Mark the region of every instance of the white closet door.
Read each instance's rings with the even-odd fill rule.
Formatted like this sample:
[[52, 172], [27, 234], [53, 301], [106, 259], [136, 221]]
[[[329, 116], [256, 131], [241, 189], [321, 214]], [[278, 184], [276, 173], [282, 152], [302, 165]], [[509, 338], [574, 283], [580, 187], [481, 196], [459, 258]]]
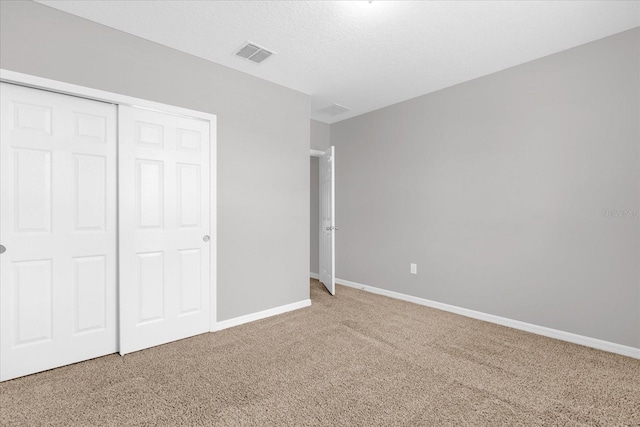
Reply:
[[320, 176], [320, 234], [320, 280], [331, 294], [335, 296], [335, 207], [335, 158], [334, 147], [332, 146], [319, 158]]
[[0, 256], [0, 379], [4, 380], [116, 352], [116, 109], [114, 105], [2, 83], [0, 87], [1, 118], [0, 149], [0, 242], [6, 250]]
[[120, 353], [123, 354], [210, 331], [209, 304], [210, 287], [209, 198], [209, 122], [135, 108], [121, 106], [119, 117], [120, 150], [119, 155], [120, 235]]

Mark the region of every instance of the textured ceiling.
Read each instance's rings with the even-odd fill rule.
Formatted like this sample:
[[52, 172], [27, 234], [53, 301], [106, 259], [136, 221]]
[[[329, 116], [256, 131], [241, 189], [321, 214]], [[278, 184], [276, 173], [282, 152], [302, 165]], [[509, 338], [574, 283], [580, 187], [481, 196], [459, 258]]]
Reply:
[[[47, 5], [311, 95], [311, 118], [329, 123], [338, 121], [494, 72], [626, 30], [640, 25], [640, 1], [410, 1], [350, 1], [328, 2], [284, 1], [110, 1], [39, 1]], [[235, 52], [247, 39], [278, 53], [259, 65], [235, 56]], [[336, 116], [331, 116], [318, 111], [334, 103], [349, 107], [352, 111]]]

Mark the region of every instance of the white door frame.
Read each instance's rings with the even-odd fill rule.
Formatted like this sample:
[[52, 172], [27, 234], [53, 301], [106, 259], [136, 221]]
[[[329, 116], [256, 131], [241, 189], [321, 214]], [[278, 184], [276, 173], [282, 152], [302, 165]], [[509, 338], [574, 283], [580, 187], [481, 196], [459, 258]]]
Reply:
[[[322, 158], [325, 153], [325, 151], [310, 149], [310, 157]], [[333, 250], [333, 274], [332, 278], [333, 282], [333, 288], [335, 293], [335, 244]], [[334, 174], [333, 184], [334, 188], [334, 207], [333, 205], [334, 213], [334, 224], [335, 222], [335, 187], [336, 183]], [[319, 194], [321, 198], [322, 192], [322, 183], [319, 179]], [[322, 237], [322, 226], [321, 224], [318, 230], [319, 235], [319, 239], [323, 238]], [[320, 280], [321, 277], [320, 270], [316, 279]], [[333, 232], [338, 229], [335, 227]], [[334, 149], [334, 158], [335, 156], [335, 147]], [[318, 244], [320, 245], [320, 240]]]
[[217, 119], [216, 115], [199, 111], [183, 108], [119, 94], [44, 78], [36, 76], [12, 71], [0, 68], [0, 81], [84, 98], [119, 105], [125, 105], [165, 113], [203, 120], [210, 122], [210, 188], [213, 192], [213, 197], [210, 197], [210, 220], [212, 237], [210, 243], [210, 332], [216, 331], [217, 320], [217, 190], [216, 180], [217, 176]]

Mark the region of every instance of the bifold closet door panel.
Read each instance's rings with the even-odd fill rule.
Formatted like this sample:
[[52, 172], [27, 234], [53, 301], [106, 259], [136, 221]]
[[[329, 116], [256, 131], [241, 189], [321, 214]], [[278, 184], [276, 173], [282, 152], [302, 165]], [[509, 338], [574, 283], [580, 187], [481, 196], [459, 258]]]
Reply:
[[121, 106], [119, 112], [119, 138], [120, 286], [120, 353], [123, 354], [210, 331], [210, 296], [209, 151], [210, 147], [209, 122], [130, 107]]
[[112, 353], [117, 352], [116, 320], [116, 208], [116, 166], [117, 110], [115, 105], [3, 83], [0, 89], [1, 114], [0, 155], [0, 243], [7, 249], [0, 256], [0, 378], [4, 380]]

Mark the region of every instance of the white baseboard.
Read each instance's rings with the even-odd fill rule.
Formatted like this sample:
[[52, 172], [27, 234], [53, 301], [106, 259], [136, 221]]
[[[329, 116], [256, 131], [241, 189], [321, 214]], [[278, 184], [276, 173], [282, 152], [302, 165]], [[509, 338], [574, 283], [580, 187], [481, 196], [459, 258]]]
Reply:
[[524, 331], [581, 345], [638, 359], [640, 359], [640, 348], [636, 348], [576, 334], [515, 320], [485, 313], [447, 304], [366, 285], [342, 279], [336, 278], [336, 283], [346, 286], [389, 297], [437, 309], [454, 313], [468, 317], [501, 325]]
[[319, 280], [319, 275], [318, 273], [314, 273], [310, 272], [309, 275], [310, 278]]
[[281, 314], [298, 309], [310, 306], [312, 301], [309, 299], [281, 306], [250, 314], [222, 321], [217, 322], [214, 331], [218, 331], [262, 319]]

